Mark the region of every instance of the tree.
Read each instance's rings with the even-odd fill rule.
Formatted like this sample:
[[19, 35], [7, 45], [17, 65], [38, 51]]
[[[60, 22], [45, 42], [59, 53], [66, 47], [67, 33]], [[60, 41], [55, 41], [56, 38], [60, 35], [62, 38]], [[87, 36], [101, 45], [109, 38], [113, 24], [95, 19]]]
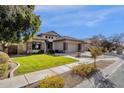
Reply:
[[100, 35], [95, 35], [91, 38], [89, 39], [92, 41], [93, 45], [97, 47], [101, 47], [102, 41], [106, 39], [107, 38], [103, 35], [99, 34]]
[[106, 52], [107, 49], [110, 53], [112, 50], [119, 50], [119, 52], [121, 48], [124, 41], [123, 38], [124, 40], [124, 34], [122, 33], [120, 34], [116, 34], [109, 37], [106, 37], [102, 35], [97, 35], [92, 37], [91, 40], [94, 46], [99, 47], [103, 47], [103, 52]]
[[122, 32], [121, 34], [117, 34], [110, 37], [109, 36], [109, 41], [113, 44], [113, 48], [116, 50], [117, 49], [118, 51], [118, 48], [122, 47], [122, 46], [124, 39], [123, 41], [124, 37], [124, 34]]
[[4, 51], [5, 51], [9, 44], [22, 42], [22, 41], [24, 42], [28, 40], [29, 38], [33, 37], [34, 34], [38, 31], [39, 31], [40, 25], [41, 24], [39, 16], [37, 16], [37, 15], [33, 13], [33, 11], [35, 7], [31, 5], [27, 5], [23, 6], [0, 6], [0, 43], [2, 44], [3, 50]]
[[93, 47], [89, 49], [92, 57], [94, 60], [94, 66], [96, 69], [96, 60], [98, 56], [102, 54], [102, 49], [99, 47]]
[[101, 44], [102, 48], [103, 46], [103, 51], [105, 52], [109, 51], [110, 53], [113, 49], [113, 43], [109, 42], [109, 40], [103, 40]]

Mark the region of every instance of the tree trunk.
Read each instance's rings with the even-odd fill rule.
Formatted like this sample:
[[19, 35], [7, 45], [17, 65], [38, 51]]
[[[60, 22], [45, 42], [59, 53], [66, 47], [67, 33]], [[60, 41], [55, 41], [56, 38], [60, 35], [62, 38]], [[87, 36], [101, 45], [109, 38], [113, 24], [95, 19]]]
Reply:
[[6, 44], [2, 44], [3, 52], [7, 53], [7, 50], [8, 46], [7, 48]]
[[96, 58], [94, 58], [94, 68], [97, 68], [96, 63]]

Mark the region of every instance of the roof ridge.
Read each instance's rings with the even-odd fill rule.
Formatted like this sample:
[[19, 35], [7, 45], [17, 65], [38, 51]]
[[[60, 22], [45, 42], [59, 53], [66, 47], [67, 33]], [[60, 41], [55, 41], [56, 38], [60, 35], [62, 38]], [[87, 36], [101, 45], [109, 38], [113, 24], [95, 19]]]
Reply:
[[44, 34], [53, 33], [54, 33], [59, 36], [62, 36], [53, 30], [50, 31], [38, 34], [38, 36], [40, 36]]

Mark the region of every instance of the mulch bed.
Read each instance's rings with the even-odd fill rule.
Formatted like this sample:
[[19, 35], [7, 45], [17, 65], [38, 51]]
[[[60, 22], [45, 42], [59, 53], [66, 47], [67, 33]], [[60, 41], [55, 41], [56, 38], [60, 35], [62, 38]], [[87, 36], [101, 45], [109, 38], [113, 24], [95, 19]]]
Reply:
[[[65, 82], [65, 86], [63, 87], [67, 88], [71, 88], [79, 84], [84, 80], [86, 79], [81, 77], [81, 76], [73, 74], [70, 70], [69, 72], [64, 73], [60, 75], [60, 76], [64, 78]], [[100, 60], [99, 62], [98, 60], [96, 64], [98, 69], [103, 69], [107, 67], [115, 62], [114, 60]], [[38, 82], [31, 84], [27, 86], [24, 87], [26, 88], [38, 88], [39, 84], [39, 82]]]
[[[63, 87], [67, 88], [71, 88], [78, 84], [84, 80], [85, 79], [81, 77], [81, 76], [73, 74], [70, 70], [69, 72], [64, 73], [60, 75], [59, 76], [63, 77], [65, 81], [65, 86]], [[24, 87], [25, 88], [38, 88], [39, 84], [39, 82], [35, 82], [37, 83], [34, 83]]]

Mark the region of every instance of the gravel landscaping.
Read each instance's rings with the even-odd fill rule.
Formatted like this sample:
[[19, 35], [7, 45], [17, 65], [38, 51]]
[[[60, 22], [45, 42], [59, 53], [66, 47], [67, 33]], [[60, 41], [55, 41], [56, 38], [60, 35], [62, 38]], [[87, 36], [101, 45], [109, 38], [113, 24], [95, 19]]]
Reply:
[[97, 65], [96, 63], [98, 69], [103, 69], [112, 64], [116, 61], [113, 60], [101, 60], [97, 61]]
[[[59, 76], [63, 77], [65, 81], [65, 85], [64, 88], [70, 88], [74, 87], [79, 84], [87, 78], [84, 77], [83, 79], [81, 76], [74, 74], [70, 71], [59, 75]], [[114, 60], [101, 60], [97, 62], [97, 68], [102, 69], [106, 68], [107, 67], [115, 62]], [[38, 88], [39, 84], [39, 82], [37, 82], [30, 85], [24, 87], [28, 88]]]

